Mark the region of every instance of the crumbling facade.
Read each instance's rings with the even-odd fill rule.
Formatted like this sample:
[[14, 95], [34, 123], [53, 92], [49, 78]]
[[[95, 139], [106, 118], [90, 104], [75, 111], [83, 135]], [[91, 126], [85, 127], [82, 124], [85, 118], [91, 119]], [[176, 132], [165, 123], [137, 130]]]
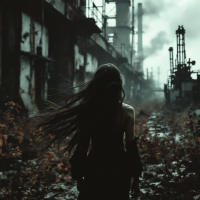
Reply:
[[93, 17], [86, 17], [87, 1], [82, 0], [3, 0], [0, 3], [0, 83], [1, 89], [11, 100], [20, 103], [28, 111], [32, 113], [37, 112], [40, 107], [41, 102], [48, 99], [53, 101], [65, 98], [66, 93], [62, 93], [66, 88], [66, 84], [73, 83], [74, 85], [81, 81], [87, 81], [96, 69], [101, 65], [107, 63], [113, 63], [119, 68], [122, 74], [123, 84], [126, 94], [126, 101], [133, 101], [137, 99], [142, 100], [142, 89], [146, 84], [142, 73], [134, 69], [130, 62], [130, 57], [126, 58], [111, 45], [104, 36], [106, 33], [106, 24], [104, 23], [100, 29], [97, 25]]

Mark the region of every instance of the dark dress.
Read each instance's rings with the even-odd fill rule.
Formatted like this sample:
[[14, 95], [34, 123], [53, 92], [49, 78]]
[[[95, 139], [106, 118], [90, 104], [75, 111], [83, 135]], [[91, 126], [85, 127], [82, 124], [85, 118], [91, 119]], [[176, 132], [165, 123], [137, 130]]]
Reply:
[[97, 141], [94, 137], [91, 137], [92, 141], [92, 148], [87, 156], [88, 145], [89, 146], [90, 137], [86, 137], [81, 140], [77, 146], [73, 156], [70, 160], [72, 178], [77, 180], [85, 177], [77, 200], [128, 200], [131, 181], [131, 177], [129, 169], [130, 165], [128, 157], [124, 147], [123, 140], [123, 134], [117, 136], [113, 139], [109, 139], [109, 137], [101, 141]]

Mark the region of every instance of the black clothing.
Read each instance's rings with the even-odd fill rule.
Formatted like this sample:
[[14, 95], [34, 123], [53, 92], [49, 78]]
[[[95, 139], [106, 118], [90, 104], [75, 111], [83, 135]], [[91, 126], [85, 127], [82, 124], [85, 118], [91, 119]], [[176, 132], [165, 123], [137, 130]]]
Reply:
[[129, 161], [130, 161], [129, 164], [129, 169], [131, 177], [139, 176], [140, 178], [142, 170], [143, 168], [142, 169], [142, 164], [138, 150], [137, 145], [137, 138], [134, 138], [136, 139], [132, 141], [127, 143], [126, 146], [127, 153]]
[[[70, 159], [72, 179], [80, 180], [84, 176], [83, 186], [80, 191], [78, 198], [78, 200], [128, 200], [131, 181], [131, 176], [138, 174], [139, 176], [141, 175], [142, 167], [139, 155], [137, 149], [136, 142], [131, 142], [126, 145], [128, 151], [135, 151], [131, 153], [125, 151], [123, 141], [123, 134], [115, 139], [108, 139], [98, 143], [92, 136], [92, 149], [87, 157], [87, 152], [90, 140], [90, 137], [84, 138], [79, 142], [72, 158]], [[137, 161], [140, 164], [136, 164]], [[134, 173], [131, 172], [134, 170]]]

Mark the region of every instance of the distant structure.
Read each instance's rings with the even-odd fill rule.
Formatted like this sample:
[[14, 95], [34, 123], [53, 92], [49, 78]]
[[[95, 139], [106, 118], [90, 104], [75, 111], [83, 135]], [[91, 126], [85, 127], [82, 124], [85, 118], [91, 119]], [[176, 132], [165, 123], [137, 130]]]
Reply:
[[[118, 0], [106, 0], [107, 3], [114, 3], [116, 11], [116, 15], [111, 15], [107, 16], [107, 20], [114, 19], [116, 20], [116, 26], [107, 26], [107, 33], [109, 38], [113, 37], [112, 38], [110, 41], [110, 42], [115, 48], [117, 50], [121, 53], [122, 57], [126, 57], [127, 58], [129, 63], [131, 64], [132, 53], [134, 53], [130, 50], [133, 49], [133, 43], [130, 42], [131, 29], [131, 26], [134, 26], [133, 22], [134, 20], [134, 16], [132, 17], [132, 21], [131, 23], [130, 12], [130, 0], [122, 0], [124, 1]], [[132, 0], [132, 4], [134, 5], [134, 1]], [[134, 9], [134, 7], [131, 8]]]
[[[200, 76], [198, 72], [192, 71], [191, 70], [191, 65], [195, 65], [195, 61], [190, 61], [192, 60], [187, 61], [186, 57], [185, 42], [185, 30], [183, 26], [179, 26], [177, 30], [176, 29], [177, 45], [177, 53], [175, 61], [175, 65], [174, 63], [173, 54], [173, 49], [171, 46], [169, 49], [170, 72], [170, 75], [168, 79], [167, 84], [164, 84], [164, 88], [166, 103], [166, 105], [173, 104], [185, 106], [192, 104], [195, 106], [197, 106], [200, 100], [200, 90], [199, 92], [200, 84]], [[196, 72], [197, 78], [198, 79], [193, 79], [190, 74], [195, 74]]]
[[160, 83], [160, 67], [158, 67], [158, 69], [157, 76], [158, 74], [157, 86], [159, 89]]
[[[133, 40], [130, 41], [131, 35], [134, 36], [134, 0], [104, 0], [101, 7], [97, 6], [93, 0], [15, 0], [11, 1], [5, 0], [0, 0], [0, 101], [4, 95], [8, 96], [11, 101], [18, 103], [22, 106], [24, 111], [31, 113], [38, 112], [43, 102], [47, 100], [55, 102], [59, 99], [65, 99], [68, 94], [61, 92], [66, 90], [65, 85], [71, 83], [75, 86], [78, 82], [87, 81], [98, 67], [106, 63], [113, 63], [118, 67], [121, 73], [123, 81], [123, 87], [126, 93], [125, 101], [132, 102], [141, 102], [152, 94], [151, 85], [148, 81], [143, 78], [140, 62], [136, 63], [133, 62], [135, 53]], [[109, 3], [114, 3], [116, 7], [116, 16], [106, 16], [106, 5]], [[109, 27], [107, 23], [109, 19], [116, 19], [116, 27]], [[141, 38], [142, 30], [142, 22], [140, 18], [140, 44], [138, 48], [142, 49], [142, 42]], [[130, 16], [130, 8], [132, 8], [132, 16]], [[141, 3], [139, 7], [141, 10]]]
[[146, 80], [150, 79], [149, 78], [148, 68], [146, 68]]
[[142, 3], [138, 3], [138, 51], [137, 55], [138, 57], [138, 61], [140, 64], [140, 69], [139, 69], [142, 73], [143, 71], [143, 27], [142, 29], [143, 25], [142, 20], [143, 12], [142, 7]]
[[[134, 0], [106, 0], [105, 3], [112, 3], [113, 7], [115, 7], [116, 13], [111, 15], [107, 16], [107, 20], [111, 20], [116, 19], [116, 26], [107, 26], [106, 31], [109, 43], [113, 45], [116, 50], [121, 53], [122, 56], [132, 68], [134, 72], [134, 76], [132, 76], [131, 86], [133, 89], [131, 94], [134, 94], [129, 97], [135, 99], [140, 99], [146, 95], [147, 91], [152, 90], [153, 85], [151, 83], [153, 82], [146, 81], [145, 76], [144, 78], [143, 59], [143, 14], [142, 3], [138, 3], [137, 9], [138, 7], [137, 17], [138, 23], [137, 32], [135, 32], [134, 19], [135, 21], [134, 10]], [[138, 39], [137, 45], [135, 42], [135, 33]], [[130, 15], [132, 13], [132, 18]], [[132, 41], [129, 39], [132, 38]], [[125, 89], [127, 92], [126, 88]]]

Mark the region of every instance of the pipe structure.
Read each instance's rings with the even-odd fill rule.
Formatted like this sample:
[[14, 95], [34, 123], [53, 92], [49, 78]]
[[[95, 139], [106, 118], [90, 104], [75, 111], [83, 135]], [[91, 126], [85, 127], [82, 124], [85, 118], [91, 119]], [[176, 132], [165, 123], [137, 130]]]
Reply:
[[186, 64], [186, 58], [185, 43], [185, 30], [183, 26], [179, 26], [178, 29], [177, 31], [176, 29], [177, 41], [177, 64], [181, 67]]
[[173, 47], [170, 47], [169, 50], [170, 66], [170, 74], [172, 75], [174, 72], [174, 67], [173, 54]]
[[151, 80], [153, 80], [153, 68], [151, 68]]
[[143, 14], [142, 3], [138, 3], [138, 59], [140, 63], [140, 71], [143, 72], [143, 32], [142, 28], [143, 22], [142, 18]]
[[148, 80], [149, 79], [148, 68], [146, 68], [146, 79]]

